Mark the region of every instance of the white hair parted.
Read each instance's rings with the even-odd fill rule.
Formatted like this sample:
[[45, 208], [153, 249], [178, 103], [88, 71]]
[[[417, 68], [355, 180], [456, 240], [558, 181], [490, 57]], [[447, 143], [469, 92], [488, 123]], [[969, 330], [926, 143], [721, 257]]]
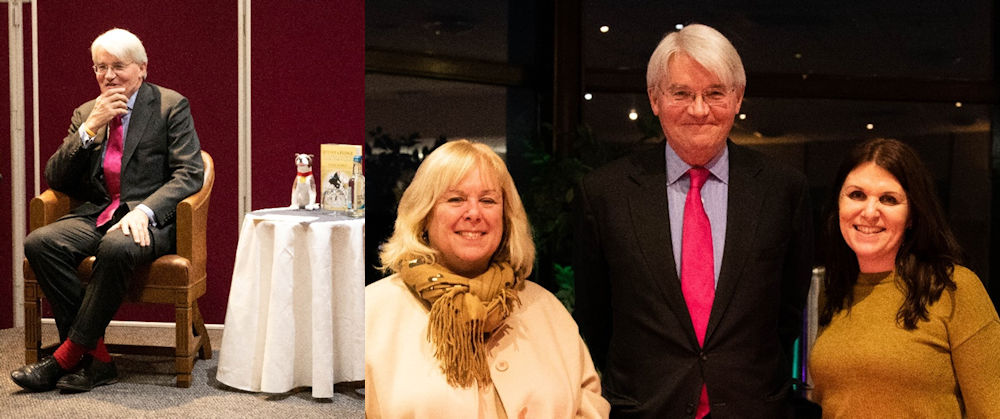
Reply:
[[668, 82], [670, 59], [675, 55], [681, 53], [686, 54], [715, 75], [727, 86], [742, 92], [746, 85], [746, 76], [744, 67], [737, 51], [727, 38], [714, 28], [700, 24], [690, 24], [677, 31], [673, 31], [665, 36], [651, 55], [647, 69], [647, 91], [659, 86], [660, 83]]
[[146, 52], [142, 43], [138, 37], [127, 30], [118, 28], [114, 28], [98, 36], [93, 42], [89, 50], [93, 56], [97, 48], [103, 49], [110, 54], [121, 59], [127, 59], [141, 65], [148, 63]]

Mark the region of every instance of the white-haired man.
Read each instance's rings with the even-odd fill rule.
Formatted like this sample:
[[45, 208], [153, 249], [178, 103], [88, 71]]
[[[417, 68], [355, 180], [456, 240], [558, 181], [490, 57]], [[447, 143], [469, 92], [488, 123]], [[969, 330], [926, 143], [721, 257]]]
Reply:
[[[84, 391], [117, 381], [117, 370], [103, 342], [104, 331], [120, 306], [135, 268], [175, 249], [175, 208], [179, 202], [201, 188], [204, 170], [198, 141], [186, 98], [172, 90], [145, 82], [148, 62], [143, 44], [134, 34], [122, 29], [113, 29], [97, 37], [91, 45], [94, 72], [101, 95], [75, 109], [66, 139], [44, 167], [47, 185], [82, 202], [66, 216], [29, 234], [24, 242], [26, 256], [53, 311], [61, 343], [53, 355], [11, 372], [12, 380], [29, 391], [44, 391], [58, 388], [67, 391]], [[76, 266], [91, 254], [97, 256], [89, 286], [84, 288], [76, 276]]]
[[636, 153], [599, 169], [581, 181], [576, 230], [576, 319], [602, 374], [604, 396], [612, 403], [612, 418], [777, 418], [790, 416], [791, 346], [799, 332], [812, 261], [812, 224], [805, 176], [727, 139], [741, 105], [746, 81], [744, 68], [734, 47], [721, 33], [705, 25], [690, 25], [665, 37], [649, 59], [647, 89], [652, 111], [659, 117], [667, 144], [655, 152]]

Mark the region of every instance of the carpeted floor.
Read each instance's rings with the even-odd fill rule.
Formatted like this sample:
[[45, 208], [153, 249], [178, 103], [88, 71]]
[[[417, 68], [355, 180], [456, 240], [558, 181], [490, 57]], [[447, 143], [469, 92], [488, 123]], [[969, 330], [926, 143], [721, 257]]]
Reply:
[[[222, 331], [209, 330], [214, 351], [213, 359], [195, 362], [192, 387], [188, 388], [176, 388], [171, 372], [173, 359], [135, 356], [115, 356], [119, 374], [119, 383], [100, 387], [88, 393], [64, 394], [57, 390], [40, 393], [25, 392], [9, 379], [9, 372], [24, 365], [23, 328], [0, 329], [0, 395], [0, 417], [23, 418], [219, 418], [364, 418], [363, 397], [359, 384], [337, 384], [335, 397], [327, 399], [312, 399], [309, 387], [282, 394], [264, 394], [247, 392], [231, 388], [215, 380], [219, 348]], [[119, 337], [128, 334], [127, 341], [169, 345], [173, 338], [173, 328], [111, 326], [105, 339], [109, 342], [126, 342]], [[47, 344], [58, 341], [54, 325], [43, 325], [43, 341]]]

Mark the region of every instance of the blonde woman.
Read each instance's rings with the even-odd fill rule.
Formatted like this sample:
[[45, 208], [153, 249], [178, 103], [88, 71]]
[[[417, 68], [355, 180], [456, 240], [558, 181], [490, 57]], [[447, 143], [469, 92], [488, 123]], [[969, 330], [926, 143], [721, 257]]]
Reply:
[[608, 417], [610, 406], [601, 396], [600, 380], [572, 317], [552, 294], [527, 279], [534, 262], [534, 249], [527, 217], [516, 189], [503, 161], [487, 145], [461, 140], [443, 145], [426, 158], [400, 200], [394, 233], [382, 247], [381, 263], [392, 275], [366, 287], [366, 414], [371, 418], [474, 418], [537, 417], [541, 418]]

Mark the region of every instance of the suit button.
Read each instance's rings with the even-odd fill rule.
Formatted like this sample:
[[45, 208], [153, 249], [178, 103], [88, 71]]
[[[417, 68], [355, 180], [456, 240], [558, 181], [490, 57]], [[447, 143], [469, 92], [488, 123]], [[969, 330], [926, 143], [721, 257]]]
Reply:
[[505, 361], [498, 361], [496, 365], [496, 369], [501, 372], [505, 371], [509, 368], [509, 364]]
[[702, 361], [707, 361], [708, 359], [707, 354], [703, 352], [699, 352], [699, 359]]

